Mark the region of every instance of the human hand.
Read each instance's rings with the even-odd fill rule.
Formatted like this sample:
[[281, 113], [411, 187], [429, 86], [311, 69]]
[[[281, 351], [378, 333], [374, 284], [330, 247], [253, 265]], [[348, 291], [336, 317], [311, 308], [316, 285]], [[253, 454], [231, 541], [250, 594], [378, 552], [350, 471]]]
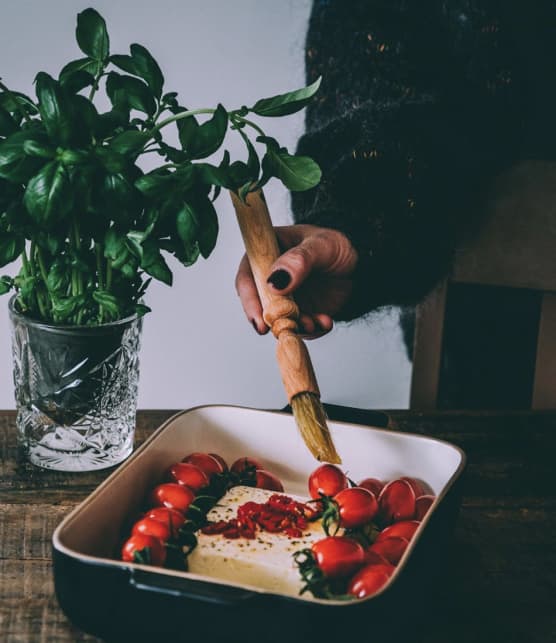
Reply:
[[[357, 260], [357, 253], [346, 236], [337, 230], [304, 224], [274, 228], [283, 253], [273, 265], [268, 282], [275, 292], [284, 295], [293, 295], [300, 309], [299, 330], [308, 339], [319, 337], [333, 329], [333, 316], [340, 311], [349, 298], [353, 285], [353, 273]], [[243, 255], [236, 277], [236, 288], [247, 318], [259, 334], [266, 334], [269, 329], [263, 319], [262, 307], [247, 257]]]

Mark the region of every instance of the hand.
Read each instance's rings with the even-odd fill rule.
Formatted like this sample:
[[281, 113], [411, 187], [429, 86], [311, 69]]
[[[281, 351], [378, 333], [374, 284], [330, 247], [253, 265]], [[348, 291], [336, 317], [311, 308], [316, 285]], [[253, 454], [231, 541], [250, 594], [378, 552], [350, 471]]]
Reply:
[[[304, 224], [274, 228], [280, 247], [284, 252], [273, 265], [267, 282], [276, 292], [284, 295], [293, 294], [300, 309], [300, 331], [309, 339], [320, 337], [333, 329], [333, 316], [340, 311], [349, 298], [353, 285], [352, 275], [357, 261], [357, 253], [346, 236], [336, 230]], [[236, 279], [236, 288], [247, 317], [259, 334], [265, 334], [269, 329], [263, 319], [263, 311], [248, 260], [245, 254], [240, 263]]]

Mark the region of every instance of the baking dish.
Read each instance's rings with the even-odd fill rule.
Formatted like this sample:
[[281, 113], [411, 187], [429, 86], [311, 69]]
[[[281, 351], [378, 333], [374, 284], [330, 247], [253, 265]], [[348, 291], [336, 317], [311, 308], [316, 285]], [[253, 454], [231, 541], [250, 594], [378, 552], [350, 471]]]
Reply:
[[290, 414], [231, 406], [203, 406], [184, 411], [169, 419], [126, 461], [60, 524], [53, 535], [54, 581], [59, 604], [71, 621], [82, 629], [110, 641], [136, 640], [149, 641], [333, 641], [366, 630], [369, 639], [408, 641], [422, 611], [422, 600], [430, 600], [442, 581], [438, 574], [445, 564], [446, 548], [459, 508], [459, 488], [465, 464], [464, 452], [451, 444], [427, 437], [347, 423], [330, 422], [331, 433], [349, 477], [356, 480], [370, 476], [386, 480], [405, 475], [426, 481], [437, 497], [390, 580], [380, 593], [368, 599], [347, 602], [299, 598], [276, 594], [250, 586], [222, 582], [183, 572], [121, 562], [115, 555], [125, 522], [139, 510], [146, 492], [155, 485], [168, 466], [191, 451], [218, 452], [229, 462], [245, 454], [257, 458], [283, 481], [286, 493], [307, 496], [306, 479], [318, 464], [306, 449]]

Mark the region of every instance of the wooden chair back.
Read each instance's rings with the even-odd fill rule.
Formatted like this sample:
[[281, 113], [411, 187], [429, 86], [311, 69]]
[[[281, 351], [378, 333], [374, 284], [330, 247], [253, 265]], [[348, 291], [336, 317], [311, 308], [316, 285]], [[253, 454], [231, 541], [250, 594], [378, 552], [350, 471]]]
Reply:
[[437, 408], [440, 377], [447, 293], [452, 283], [460, 283], [530, 289], [542, 292], [542, 298], [531, 407], [535, 409], [556, 409], [556, 162], [526, 161], [515, 166], [501, 176], [495, 183], [486, 204], [487, 212], [481, 231], [475, 239], [457, 251], [452, 274], [435, 289], [416, 309], [416, 315], [410, 407], [423, 410]]

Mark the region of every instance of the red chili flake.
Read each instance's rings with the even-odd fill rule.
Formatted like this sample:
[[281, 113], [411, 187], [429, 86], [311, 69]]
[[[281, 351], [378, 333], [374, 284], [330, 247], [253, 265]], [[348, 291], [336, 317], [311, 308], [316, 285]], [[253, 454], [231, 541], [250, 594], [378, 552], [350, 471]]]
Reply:
[[235, 539], [241, 537], [249, 539], [255, 539], [257, 531], [266, 531], [272, 533], [283, 533], [291, 538], [302, 536], [302, 532], [307, 526], [307, 521], [316, 518], [319, 514], [313, 507], [300, 503], [285, 495], [274, 494], [264, 503], [258, 503], [251, 501], [245, 503], [238, 508], [236, 517], [226, 521], [223, 520], [208, 524], [200, 530], [206, 535], [222, 534], [224, 538]]

